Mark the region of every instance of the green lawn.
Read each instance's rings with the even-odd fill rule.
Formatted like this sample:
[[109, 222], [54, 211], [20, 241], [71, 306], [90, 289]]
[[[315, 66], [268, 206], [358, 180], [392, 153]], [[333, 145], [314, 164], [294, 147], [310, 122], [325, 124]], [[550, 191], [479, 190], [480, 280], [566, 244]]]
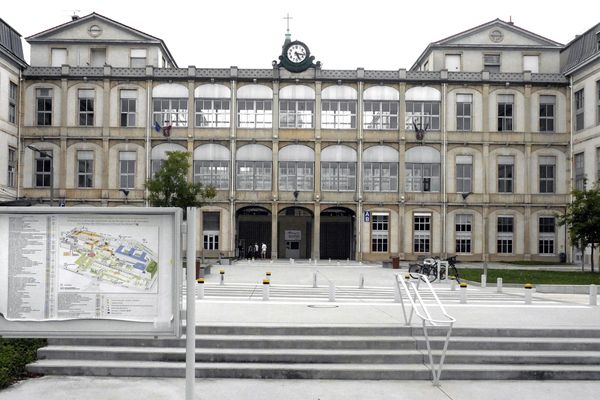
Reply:
[[26, 365], [36, 360], [36, 352], [38, 348], [46, 345], [45, 339], [5, 339], [0, 337], [0, 389], [4, 388], [18, 380], [27, 377], [27, 373], [25, 369]]
[[[582, 272], [543, 271], [535, 270], [514, 270], [488, 269], [488, 274], [487, 281], [490, 283], [495, 283], [498, 277], [502, 278], [504, 283], [510, 283], [523, 284], [527, 283], [538, 284], [560, 284], [583, 285], [595, 284], [600, 286], [600, 273]], [[462, 268], [458, 268], [460, 277], [462, 279], [471, 281], [480, 282], [480, 277], [483, 272], [483, 269]]]

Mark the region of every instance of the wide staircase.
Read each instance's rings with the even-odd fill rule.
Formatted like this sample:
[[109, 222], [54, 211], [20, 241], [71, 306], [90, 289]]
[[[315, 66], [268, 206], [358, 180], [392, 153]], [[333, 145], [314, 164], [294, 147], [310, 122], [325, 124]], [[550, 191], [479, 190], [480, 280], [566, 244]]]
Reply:
[[[205, 326], [197, 327], [196, 348], [196, 376], [200, 378], [306, 379], [427, 380], [432, 378], [425, 338], [420, 327], [386, 326]], [[502, 329], [454, 328], [450, 342], [441, 379], [480, 380], [525, 379], [600, 380], [600, 329]], [[39, 360], [27, 366], [30, 372], [51, 375], [123, 376], [130, 377], [185, 377], [185, 339], [178, 339], [49, 339], [48, 346], [38, 350]], [[429, 328], [429, 336], [435, 359], [439, 358], [445, 338], [445, 330]]]

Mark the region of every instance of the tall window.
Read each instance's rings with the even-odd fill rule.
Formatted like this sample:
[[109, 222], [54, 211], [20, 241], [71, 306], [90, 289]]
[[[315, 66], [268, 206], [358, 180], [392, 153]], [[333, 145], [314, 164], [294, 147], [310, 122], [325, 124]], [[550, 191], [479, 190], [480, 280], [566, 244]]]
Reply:
[[597, 147], [596, 150], [596, 184], [598, 189], [600, 189], [600, 147]]
[[312, 191], [314, 188], [313, 178], [314, 174], [314, 162], [294, 161], [279, 161], [279, 191]]
[[61, 48], [52, 48], [51, 51], [51, 66], [54, 67], [60, 67], [63, 65], [67, 64], [67, 49]]
[[415, 214], [413, 222], [413, 251], [416, 253], [429, 253], [431, 248], [431, 214]]
[[42, 126], [48, 126], [52, 125], [52, 89], [46, 88], [40, 88], [36, 90], [36, 121], [37, 125]]
[[540, 132], [555, 132], [555, 114], [556, 96], [542, 95], [544, 96], [540, 96], [539, 123], [539, 128]]
[[550, 156], [543, 156], [539, 158], [539, 189], [540, 193], [555, 193], [556, 162], [556, 157]]
[[555, 253], [555, 217], [540, 217], [539, 220], [538, 254], [546, 254], [550, 255]]
[[153, 98], [153, 120], [161, 126], [186, 127], [188, 126], [188, 98]]
[[389, 230], [389, 215], [382, 213], [372, 213], [372, 225], [371, 248], [371, 252], [388, 252]]
[[89, 188], [93, 187], [94, 159], [93, 161], [94, 156], [93, 151], [78, 151], [77, 154], [77, 186], [80, 188]]
[[357, 118], [356, 104], [356, 100], [323, 100], [321, 103], [321, 128], [326, 129], [356, 129], [356, 116]]
[[354, 191], [356, 188], [356, 162], [321, 162], [321, 189], [324, 191]]
[[524, 55], [523, 58], [523, 70], [525, 71], [529, 71], [533, 73], [539, 73], [539, 56], [537, 55]]
[[145, 68], [147, 64], [147, 50], [145, 49], [131, 49], [130, 54], [130, 67], [133, 68]]
[[574, 93], [575, 123], [575, 129], [580, 130], [584, 128], [584, 88]]
[[386, 162], [363, 162], [363, 190], [369, 192], [394, 192], [398, 190], [398, 163]]
[[483, 63], [484, 67], [483, 69], [484, 71], [493, 72], [500, 72], [500, 67], [501, 63], [500, 54], [484, 54], [483, 57]]
[[134, 127], [136, 124], [136, 112], [137, 94], [137, 90], [127, 90], [123, 89], [125, 90], [120, 90], [120, 101], [121, 105], [120, 110], [120, 127]]
[[230, 99], [195, 99], [195, 126], [203, 128], [225, 128], [230, 126]]
[[514, 156], [498, 156], [498, 193], [513, 193], [514, 179]]
[[449, 71], [460, 71], [461, 69], [461, 55], [459, 54], [446, 54], [445, 57], [445, 69]]
[[267, 191], [271, 190], [272, 168], [272, 162], [268, 161], [237, 161], [237, 190], [258, 190]]
[[580, 190], [585, 190], [585, 164], [584, 153], [578, 153], [580, 154], [575, 154], [574, 158], [575, 170], [575, 189]]
[[153, 178], [154, 178], [156, 174], [162, 167], [165, 161], [164, 159], [153, 159], [151, 162], [151, 173]]
[[596, 124], [600, 124], [600, 81], [597, 81], [596, 84], [596, 100], [597, 104], [596, 109]]
[[227, 190], [229, 187], [229, 161], [223, 160], [194, 160], [194, 183], [200, 183], [207, 186], [210, 185], [219, 190]]
[[35, 152], [35, 187], [51, 187], [52, 157], [52, 151], [48, 150], [44, 150], [42, 156], [39, 152]]
[[119, 187], [122, 189], [135, 189], [135, 175], [136, 155], [136, 151], [120, 151], [119, 154]]
[[440, 192], [440, 163], [431, 164], [433, 163], [405, 163], [405, 170], [406, 175], [405, 190], [408, 192]]
[[514, 111], [514, 95], [505, 94], [497, 96], [498, 118], [498, 125], [497, 127], [498, 131], [513, 131], [514, 129], [513, 125]]
[[430, 130], [440, 130], [440, 101], [406, 101], [406, 108], [405, 129], [410, 130], [414, 129], [414, 123], [419, 128]]
[[472, 162], [472, 156], [460, 155], [456, 157], [456, 193], [468, 193], [472, 192], [473, 167]]
[[455, 253], [472, 253], [472, 225], [473, 223], [471, 214], [457, 214], [455, 218]]
[[280, 100], [279, 121], [280, 128], [313, 128], [314, 124], [314, 100]]
[[218, 250], [219, 248], [220, 215], [220, 212], [203, 212], [203, 232], [204, 250]]
[[18, 88], [16, 84], [10, 81], [9, 86], [9, 107], [8, 118], [9, 122], [14, 124], [16, 123], [17, 107], [17, 88]]
[[473, 99], [471, 94], [456, 94], [456, 127], [457, 131], [472, 131], [472, 105]]
[[363, 114], [364, 120], [363, 129], [377, 129], [379, 130], [398, 129], [398, 102], [394, 101], [364, 101], [364, 110]]
[[240, 99], [238, 102], [238, 127], [243, 128], [257, 129], [262, 128], [272, 128], [272, 100], [244, 99], [245, 100]]
[[514, 227], [514, 218], [511, 216], [499, 216], [497, 220], [497, 253], [506, 254], [513, 253]]
[[78, 91], [79, 107], [79, 126], [94, 126], [94, 99], [95, 93], [94, 89], [81, 89]]
[[16, 187], [17, 157], [17, 153], [15, 148], [9, 147], [8, 150], [8, 159], [7, 182], [7, 186], [12, 188]]

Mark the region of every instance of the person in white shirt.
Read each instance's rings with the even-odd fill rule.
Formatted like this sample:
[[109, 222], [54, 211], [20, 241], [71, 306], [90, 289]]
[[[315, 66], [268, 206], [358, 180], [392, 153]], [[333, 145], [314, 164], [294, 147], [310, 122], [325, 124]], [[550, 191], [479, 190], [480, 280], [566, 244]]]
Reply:
[[267, 246], [265, 243], [262, 243], [261, 248], [261, 255], [262, 259], [264, 259], [266, 258]]

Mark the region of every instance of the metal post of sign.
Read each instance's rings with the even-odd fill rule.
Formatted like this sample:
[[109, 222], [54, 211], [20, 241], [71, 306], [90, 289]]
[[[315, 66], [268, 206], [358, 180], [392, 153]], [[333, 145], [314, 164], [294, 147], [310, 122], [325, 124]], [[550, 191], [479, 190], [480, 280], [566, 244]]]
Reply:
[[195, 333], [196, 329], [194, 288], [196, 283], [196, 271], [195, 267], [196, 255], [196, 208], [187, 207], [187, 235], [186, 278], [187, 276], [186, 285], [187, 289], [186, 300], [186, 379], [185, 400], [194, 400], [195, 371]]

